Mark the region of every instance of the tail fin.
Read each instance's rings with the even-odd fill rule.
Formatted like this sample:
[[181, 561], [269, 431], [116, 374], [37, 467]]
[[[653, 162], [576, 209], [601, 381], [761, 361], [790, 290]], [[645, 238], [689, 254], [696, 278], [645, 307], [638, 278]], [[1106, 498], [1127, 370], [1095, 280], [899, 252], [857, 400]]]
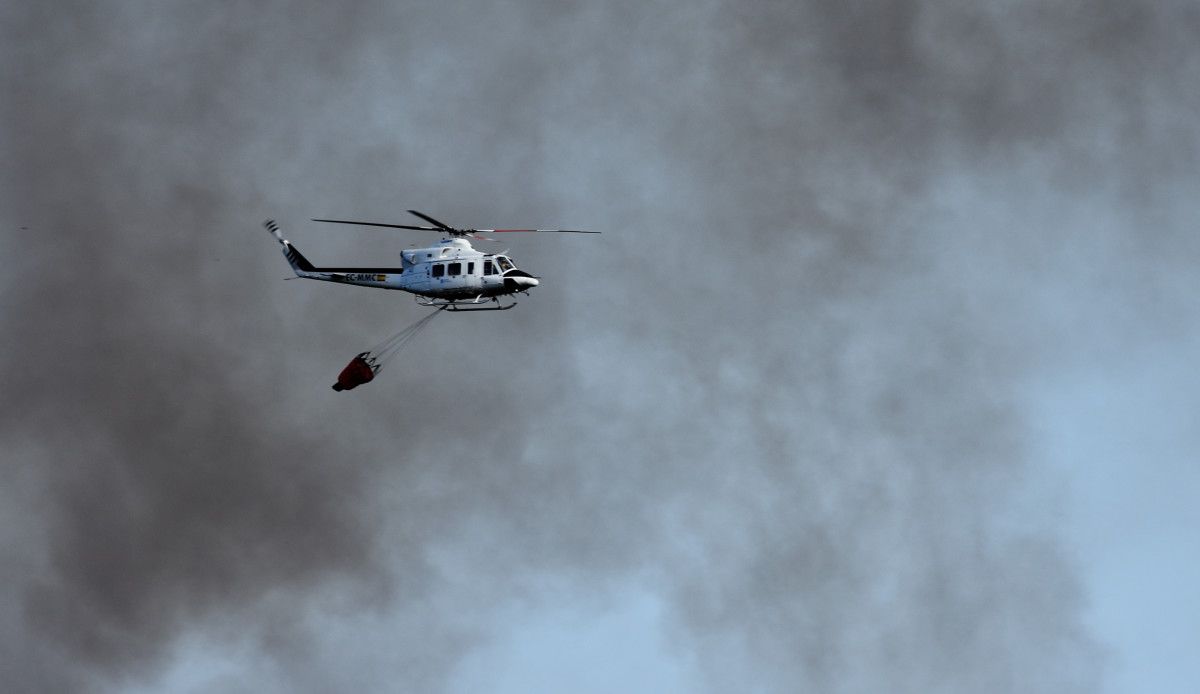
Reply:
[[265, 220], [264, 225], [280, 244], [283, 248], [283, 252], [289, 264], [299, 277], [304, 272], [314, 272], [316, 269], [291, 243], [283, 238], [277, 225], [273, 220]]

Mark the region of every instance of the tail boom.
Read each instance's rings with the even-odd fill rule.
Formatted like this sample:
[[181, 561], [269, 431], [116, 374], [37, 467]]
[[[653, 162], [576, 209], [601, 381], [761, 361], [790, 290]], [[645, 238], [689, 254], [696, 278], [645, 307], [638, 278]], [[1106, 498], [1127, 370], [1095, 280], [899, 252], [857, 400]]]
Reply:
[[297, 277], [369, 287], [406, 290], [407, 288], [402, 280], [403, 268], [316, 267], [287, 240], [283, 238], [278, 225], [272, 220], [266, 220], [263, 225], [282, 247], [282, 252]]

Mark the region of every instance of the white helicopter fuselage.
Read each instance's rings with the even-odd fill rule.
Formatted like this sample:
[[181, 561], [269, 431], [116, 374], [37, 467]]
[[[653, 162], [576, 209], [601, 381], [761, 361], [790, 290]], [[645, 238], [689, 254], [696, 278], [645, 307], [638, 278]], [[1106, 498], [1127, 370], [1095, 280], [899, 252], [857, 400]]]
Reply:
[[[465, 239], [444, 239], [438, 246], [401, 251], [402, 266], [399, 273], [380, 273], [373, 276], [368, 273], [349, 273], [342, 282], [402, 290], [427, 297], [449, 299], [469, 299], [477, 296], [492, 297], [523, 290], [537, 285], [537, 280], [531, 277], [514, 277], [510, 274], [509, 288], [505, 288], [506, 273], [516, 269], [508, 256], [483, 253], [475, 249]], [[518, 278], [526, 281], [513, 283]]]

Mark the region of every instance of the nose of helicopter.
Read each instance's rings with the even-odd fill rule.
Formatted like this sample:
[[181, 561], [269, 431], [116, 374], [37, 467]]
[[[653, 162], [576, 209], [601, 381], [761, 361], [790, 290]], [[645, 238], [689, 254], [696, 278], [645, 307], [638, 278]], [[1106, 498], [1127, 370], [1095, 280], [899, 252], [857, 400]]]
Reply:
[[521, 291], [525, 291], [540, 284], [539, 279], [519, 270], [514, 270], [504, 276], [504, 281], [506, 289], [516, 292]]

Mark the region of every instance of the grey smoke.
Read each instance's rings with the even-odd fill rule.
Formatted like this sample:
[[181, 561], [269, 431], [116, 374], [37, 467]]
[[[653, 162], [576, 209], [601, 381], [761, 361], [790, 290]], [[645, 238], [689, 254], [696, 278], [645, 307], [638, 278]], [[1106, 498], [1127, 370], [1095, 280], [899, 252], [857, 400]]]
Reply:
[[[1028, 483], [1026, 432], [1014, 392], [1035, 363], [1066, 358], [1043, 298], [1088, 271], [1074, 251], [1132, 244], [1165, 186], [1195, 165], [1195, 96], [1175, 88], [1196, 64], [1194, 8], [1158, 3], [1009, 3], [968, 9], [954, 3], [651, 3], [422, 6], [228, 3], [218, 7], [14, 3], [3, 10], [4, 228], [3, 343], [4, 540], [3, 679], [15, 692], [151, 685], [192, 644], [229, 642], [254, 655], [219, 683], [222, 690], [441, 690], [459, 660], [504, 627], [485, 622], [488, 605], [535, 598], [549, 582], [583, 602], [633, 581], [664, 600], [668, 632], [714, 691], [1095, 691], [1103, 662], [1080, 620], [1083, 598], [1071, 560], [1049, 523], [1011, 523], [1009, 505]], [[604, 230], [603, 237], [513, 241], [513, 254], [546, 281], [512, 313], [441, 319], [374, 384], [338, 397], [328, 387], [347, 358], [420, 314], [403, 295], [280, 279], [289, 272], [258, 222], [272, 215], [309, 258], [374, 263], [421, 239], [317, 227], [308, 216], [398, 219], [412, 206], [457, 225], [559, 225]], [[1130, 302], [1170, 243], [1161, 241], [1120, 267]], [[1089, 232], [1093, 218], [1129, 219]]]

